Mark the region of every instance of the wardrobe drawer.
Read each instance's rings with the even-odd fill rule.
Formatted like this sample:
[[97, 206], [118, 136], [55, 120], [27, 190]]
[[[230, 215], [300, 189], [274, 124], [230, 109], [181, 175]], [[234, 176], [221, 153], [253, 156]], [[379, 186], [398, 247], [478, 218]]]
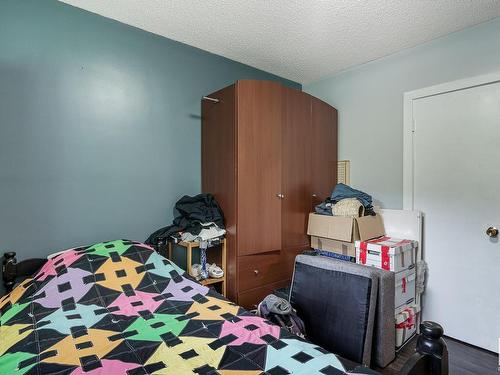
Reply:
[[258, 255], [242, 256], [238, 258], [238, 287], [239, 291], [244, 291], [256, 288], [283, 279], [287, 277], [287, 268], [283, 262], [283, 257], [281, 252], [272, 252], [262, 255]]
[[272, 293], [277, 289], [279, 289], [289, 285], [290, 280], [289, 279], [285, 280], [282, 280], [253, 289], [248, 291], [242, 292], [238, 294], [238, 304], [248, 310], [256, 309], [257, 305], [268, 295]]

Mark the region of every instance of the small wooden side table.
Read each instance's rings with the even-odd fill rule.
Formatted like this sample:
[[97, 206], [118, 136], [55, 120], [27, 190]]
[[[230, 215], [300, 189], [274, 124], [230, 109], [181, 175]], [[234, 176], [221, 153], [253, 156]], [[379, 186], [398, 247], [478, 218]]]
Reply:
[[[221, 266], [225, 275], [221, 278], [213, 278], [203, 279], [199, 281], [202, 285], [208, 286], [207, 285], [222, 283], [221, 288], [223, 296], [226, 296], [226, 277], [227, 255], [227, 243], [225, 238], [220, 241], [220, 245], [215, 246], [220, 246], [221, 250]], [[191, 275], [192, 265], [192, 252], [193, 248], [199, 248], [199, 242], [190, 242], [182, 241], [175, 244], [178, 245], [186, 250], [186, 256], [187, 262], [186, 270], [189, 275]], [[168, 258], [172, 260], [172, 244], [170, 241], [168, 244]]]

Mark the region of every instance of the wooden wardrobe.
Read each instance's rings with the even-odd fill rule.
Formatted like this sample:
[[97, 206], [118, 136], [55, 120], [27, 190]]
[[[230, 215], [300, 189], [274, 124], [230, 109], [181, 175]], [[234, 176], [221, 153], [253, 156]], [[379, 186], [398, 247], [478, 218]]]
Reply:
[[247, 308], [252, 308], [273, 290], [285, 286], [291, 279], [295, 255], [309, 248], [309, 239], [306, 233], [308, 215], [315, 205], [327, 197], [336, 183], [337, 157], [337, 110], [326, 103], [305, 93], [271, 81], [243, 80], [209, 95], [213, 100], [202, 100], [202, 190], [215, 196], [224, 213], [226, 224], [228, 245], [227, 264], [227, 288], [228, 298]]

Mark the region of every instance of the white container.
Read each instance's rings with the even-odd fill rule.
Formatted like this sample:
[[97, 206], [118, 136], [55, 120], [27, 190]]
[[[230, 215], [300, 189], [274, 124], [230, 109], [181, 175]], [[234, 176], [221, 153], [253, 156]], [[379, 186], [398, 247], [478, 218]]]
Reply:
[[419, 319], [419, 315], [420, 309], [417, 305], [410, 305], [412, 306], [407, 306], [400, 312], [395, 316], [396, 322], [396, 348], [400, 347], [408, 341], [416, 332]]
[[384, 236], [376, 239], [355, 242], [356, 252], [356, 263], [379, 268], [397, 273], [409, 268], [415, 266], [415, 255], [418, 242], [413, 240], [390, 238], [392, 237]]
[[406, 270], [399, 272], [395, 274], [395, 306], [397, 310], [400, 306], [409, 305], [415, 302], [416, 290], [416, 273], [414, 267]]

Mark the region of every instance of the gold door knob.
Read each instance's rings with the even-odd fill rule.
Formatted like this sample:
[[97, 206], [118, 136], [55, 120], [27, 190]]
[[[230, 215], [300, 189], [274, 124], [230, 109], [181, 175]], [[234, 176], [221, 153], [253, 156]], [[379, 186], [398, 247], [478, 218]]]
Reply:
[[486, 230], [486, 234], [490, 237], [492, 238], [496, 238], [498, 236], [499, 230], [495, 227], [491, 226]]

